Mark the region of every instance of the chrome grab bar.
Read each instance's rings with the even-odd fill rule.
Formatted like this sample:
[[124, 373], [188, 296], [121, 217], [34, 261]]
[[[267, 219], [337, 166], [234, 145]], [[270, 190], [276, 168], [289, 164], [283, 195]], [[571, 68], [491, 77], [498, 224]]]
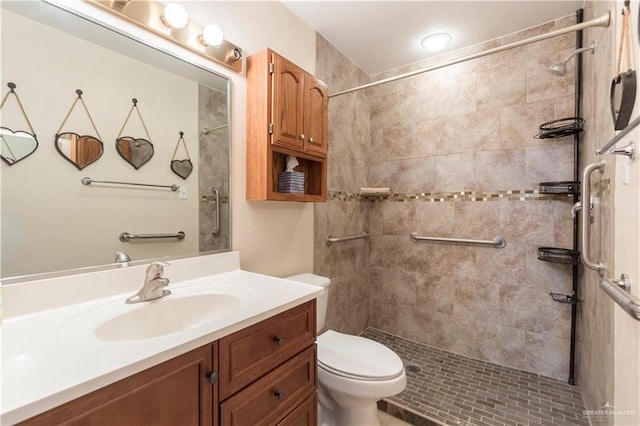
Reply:
[[326, 244], [330, 246], [333, 242], [334, 243], [349, 241], [359, 239], [366, 239], [370, 238], [370, 234], [366, 232], [362, 233], [363, 234], [358, 235], [342, 237], [336, 237], [328, 236], [326, 240]]
[[220, 233], [220, 192], [218, 188], [213, 186], [212, 190], [214, 198], [215, 204], [215, 218], [216, 218], [214, 227], [212, 233], [215, 237], [216, 236]]
[[504, 248], [506, 245], [506, 240], [499, 236], [496, 237], [492, 240], [483, 240], [469, 239], [455, 238], [435, 237], [431, 237], [419, 236], [416, 232], [410, 233], [410, 239], [414, 242], [420, 242], [424, 241], [429, 242], [441, 242], [457, 244], [485, 245], [489, 245], [498, 248]]
[[138, 183], [115, 181], [111, 181], [95, 180], [88, 177], [83, 177], [80, 182], [85, 185], [89, 185], [93, 183], [101, 183], [121, 185], [127, 185], [149, 187], [167, 188], [174, 192], [179, 189], [179, 186], [175, 184], [169, 185], [160, 185], [152, 184]]
[[630, 123], [619, 133], [608, 142], [595, 152], [599, 156], [606, 153], [609, 149], [627, 135], [633, 129], [640, 124], [640, 115]]
[[151, 239], [172, 238], [176, 238], [180, 240], [184, 239], [186, 234], [182, 231], [178, 231], [177, 233], [171, 234], [167, 233], [163, 234], [133, 234], [126, 232], [121, 233], [119, 236], [120, 241], [127, 242], [132, 239]]
[[[591, 210], [589, 207], [581, 208], [581, 234], [582, 246], [580, 251], [582, 263], [589, 268], [600, 273], [604, 271], [605, 267], [604, 263], [600, 260], [592, 262], [589, 249], [589, 238], [590, 216]], [[591, 195], [590, 179], [592, 174], [595, 170], [599, 170], [602, 174], [604, 171], [605, 163], [603, 162], [587, 165], [582, 172], [581, 191], [581, 201], [590, 205]]]
[[212, 132], [217, 130], [225, 128], [229, 126], [229, 124], [223, 124], [225, 125], [216, 126], [218, 127], [206, 128], [202, 129], [202, 134], [207, 135]]
[[622, 274], [621, 279], [617, 280], [606, 278], [602, 278], [600, 282], [600, 288], [608, 295], [626, 312], [632, 317], [640, 322], [640, 299], [629, 292], [630, 291], [631, 282], [627, 274]]

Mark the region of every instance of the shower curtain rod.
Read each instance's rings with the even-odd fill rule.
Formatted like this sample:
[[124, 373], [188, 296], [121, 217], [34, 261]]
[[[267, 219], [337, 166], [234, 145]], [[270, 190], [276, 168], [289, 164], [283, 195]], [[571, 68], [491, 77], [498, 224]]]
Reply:
[[433, 66], [424, 68], [384, 79], [334, 93], [327, 96], [330, 98], [394, 81], [453, 65], [485, 56], [525, 45], [550, 38], [581, 30], [586, 28], [599, 26], [607, 28], [610, 24], [611, 12], [607, 12], [597, 18], [544, 34], [539, 35], [480, 52], [469, 55]]

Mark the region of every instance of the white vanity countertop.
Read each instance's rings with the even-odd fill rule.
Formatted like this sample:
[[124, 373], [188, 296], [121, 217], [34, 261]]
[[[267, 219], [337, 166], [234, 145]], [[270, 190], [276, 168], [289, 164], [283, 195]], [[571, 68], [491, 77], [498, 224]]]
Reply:
[[[312, 299], [323, 293], [322, 288], [240, 270], [237, 252], [218, 255], [231, 260], [232, 268], [224, 267], [225, 271], [175, 282], [169, 267], [164, 274], [172, 280], [168, 288], [174, 292], [163, 299], [222, 291], [239, 294], [241, 301], [238, 306], [213, 319], [205, 319], [184, 330], [155, 337], [119, 341], [99, 339], [95, 334], [96, 326], [108, 319], [111, 311], [122, 313], [143, 307], [146, 302], [124, 306], [124, 300], [137, 290], [26, 313], [5, 319], [0, 328], [0, 338], [2, 354], [2, 398], [0, 423], [4, 425], [14, 424], [206, 344]], [[140, 286], [145, 275], [137, 275]], [[5, 296], [5, 304], [13, 299]], [[84, 280], [93, 277], [89, 273]]]

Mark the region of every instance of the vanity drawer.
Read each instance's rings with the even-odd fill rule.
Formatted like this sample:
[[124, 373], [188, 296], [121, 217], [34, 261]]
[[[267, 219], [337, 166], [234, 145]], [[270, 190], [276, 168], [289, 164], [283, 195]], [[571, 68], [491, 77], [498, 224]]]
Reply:
[[317, 426], [317, 399], [315, 395], [311, 395], [292, 412], [283, 419], [282, 421], [278, 423], [278, 426]]
[[222, 338], [219, 342], [220, 379], [219, 384], [220, 400], [223, 400], [309, 346], [314, 344], [316, 335], [316, 301], [315, 299], [240, 331]]
[[[316, 357], [315, 344], [244, 389], [222, 403], [220, 407], [221, 424], [226, 426], [267, 425], [272, 425], [284, 420], [288, 413], [293, 414], [300, 404], [307, 399], [311, 399], [315, 405], [316, 377]], [[304, 418], [304, 412], [298, 417]], [[289, 424], [299, 424], [295, 422]]]

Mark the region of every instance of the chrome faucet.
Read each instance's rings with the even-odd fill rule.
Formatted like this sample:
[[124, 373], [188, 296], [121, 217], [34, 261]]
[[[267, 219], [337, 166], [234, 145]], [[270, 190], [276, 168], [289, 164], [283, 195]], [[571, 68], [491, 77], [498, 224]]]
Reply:
[[132, 261], [131, 260], [131, 259], [126, 253], [122, 252], [114, 252], [115, 258], [114, 263], [117, 263], [124, 267], [124, 266], [128, 266], [128, 262]]
[[153, 262], [147, 267], [146, 272], [145, 282], [142, 288], [133, 296], [126, 299], [126, 303], [129, 304], [136, 303], [158, 299], [171, 294], [170, 290], [165, 289], [169, 283], [169, 279], [162, 277], [164, 271], [164, 267], [171, 265], [165, 262]]

